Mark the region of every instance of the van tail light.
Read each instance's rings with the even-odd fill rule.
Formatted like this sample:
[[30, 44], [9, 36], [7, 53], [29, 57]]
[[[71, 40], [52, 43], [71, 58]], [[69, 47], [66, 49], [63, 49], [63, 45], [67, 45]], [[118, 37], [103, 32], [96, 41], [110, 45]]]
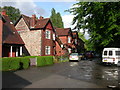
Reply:
[[113, 61], [115, 61], [115, 58], [113, 58]]

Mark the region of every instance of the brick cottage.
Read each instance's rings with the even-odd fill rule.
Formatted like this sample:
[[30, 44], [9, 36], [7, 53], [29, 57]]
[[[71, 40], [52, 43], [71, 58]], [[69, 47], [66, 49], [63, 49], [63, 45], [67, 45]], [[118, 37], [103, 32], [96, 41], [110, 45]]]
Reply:
[[[32, 17], [27, 16], [25, 15], [21, 15], [18, 21], [16, 22], [15, 27], [23, 40], [25, 44], [24, 54], [25, 53], [26, 55], [30, 54], [28, 55], [35, 56], [46, 56], [46, 55], [48, 56], [55, 55], [55, 31], [51, 22], [50, 18], [43, 18], [41, 15], [39, 19], [36, 18], [36, 15], [32, 15]], [[29, 53], [26, 53], [26, 49], [27, 51]]]
[[23, 55], [22, 54], [22, 47], [24, 46], [24, 42], [23, 41], [19, 35], [10, 19], [6, 13], [5, 9], [4, 11], [3, 9], [0, 16], [0, 57], [15, 57]]

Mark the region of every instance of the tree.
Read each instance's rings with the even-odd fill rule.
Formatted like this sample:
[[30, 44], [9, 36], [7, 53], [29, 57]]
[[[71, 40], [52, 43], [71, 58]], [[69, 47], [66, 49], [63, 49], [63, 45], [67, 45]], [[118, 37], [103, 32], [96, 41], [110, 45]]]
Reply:
[[79, 29], [78, 30], [82, 28], [85, 30], [88, 30], [88, 34], [89, 33], [91, 38], [89, 40], [89, 44], [90, 42], [92, 46], [96, 51], [100, 51], [101, 52], [104, 47], [120, 47], [120, 21], [119, 23], [120, 19], [120, 10], [119, 5], [120, 7], [120, 2], [102, 2], [104, 3], [100, 2], [78, 2], [80, 3], [76, 3], [77, 7], [72, 8], [68, 10], [68, 11], [74, 15], [75, 15], [74, 19], [73, 20], [73, 24], [77, 23], [75, 27], [75, 29]]
[[52, 8], [51, 13], [51, 14], [50, 18], [52, 22], [54, 27], [63, 28], [64, 26], [63, 25], [62, 18], [59, 12], [57, 14], [54, 8]]
[[16, 7], [9, 6], [5, 6], [1, 8], [0, 6], [0, 12], [2, 9], [6, 10], [7, 15], [8, 15], [13, 23], [17, 22], [16, 21], [16, 19], [17, 21], [20, 16], [20, 10], [15, 8]]
[[61, 14], [59, 12], [55, 15], [57, 15], [57, 22], [60, 22], [57, 24], [58, 28], [63, 28], [64, 27], [63, 24]]

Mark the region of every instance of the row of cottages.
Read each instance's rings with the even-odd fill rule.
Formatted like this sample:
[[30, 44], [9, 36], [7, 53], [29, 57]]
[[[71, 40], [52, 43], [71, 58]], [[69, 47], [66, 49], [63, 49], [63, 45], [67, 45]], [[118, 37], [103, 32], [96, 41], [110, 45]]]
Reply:
[[0, 15], [0, 57], [15, 57], [23, 55], [22, 54], [22, 49], [24, 45], [24, 43], [20, 36], [16, 30], [13, 24], [8, 16], [5, 11], [2, 11]]
[[2, 11], [0, 21], [0, 27], [1, 25], [0, 32], [0, 56], [5, 57], [15, 57], [20, 56], [22, 55], [22, 51], [25, 55], [37, 56], [41, 56], [52, 55], [52, 56], [56, 55], [58, 56], [63, 55], [67, 53], [78, 52], [80, 52], [80, 50], [84, 49], [84, 42], [80, 39], [78, 38], [78, 34], [75, 30], [75, 32], [72, 32], [70, 28], [54, 28], [51, 22], [50, 18], [43, 18], [41, 15], [39, 19], [36, 18], [36, 15], [32, 15], [32, 17], [29, 17], [25, 15], [21, 15], [17, 22], [15, 24], [15, 28], [12, 22], [10, 20], [8, 16], [5, 11]]
[[55, 29], [56, 33], [56, 36], [60, 39], [61, 43], [62, 46], [58, 45], [56, 41], [56, 54], [57, 56], [64, 55], [68, 53], [75, 53], [75, 52], [79, 53], [84, 51], [85, 49], [84, 48], [84, 44], [83, 40], [78, 37], [78, 32], [76, 31], [72, 31], [71, 28], [57, 28]]

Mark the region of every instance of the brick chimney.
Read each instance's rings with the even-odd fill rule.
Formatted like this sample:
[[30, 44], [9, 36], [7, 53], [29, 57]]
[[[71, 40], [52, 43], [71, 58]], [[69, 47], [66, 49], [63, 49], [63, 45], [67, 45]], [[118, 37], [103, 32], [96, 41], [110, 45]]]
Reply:
[[1, 15], [8, 16], [6, 13], [6, 10], [4, 8], [1, 12]]
[[41, 16], [39, 18], [40, 20], [45, 18]]
[[36, 23], [36, 15], [34, 15], [36, 14], [32, 15], [30, 22], [30, 27], [33, 28], [34, 28], [34, 27]]
[[2, 56], [2, 33], [3, 25], [2, 16], [0, 14], [0, 59]]

